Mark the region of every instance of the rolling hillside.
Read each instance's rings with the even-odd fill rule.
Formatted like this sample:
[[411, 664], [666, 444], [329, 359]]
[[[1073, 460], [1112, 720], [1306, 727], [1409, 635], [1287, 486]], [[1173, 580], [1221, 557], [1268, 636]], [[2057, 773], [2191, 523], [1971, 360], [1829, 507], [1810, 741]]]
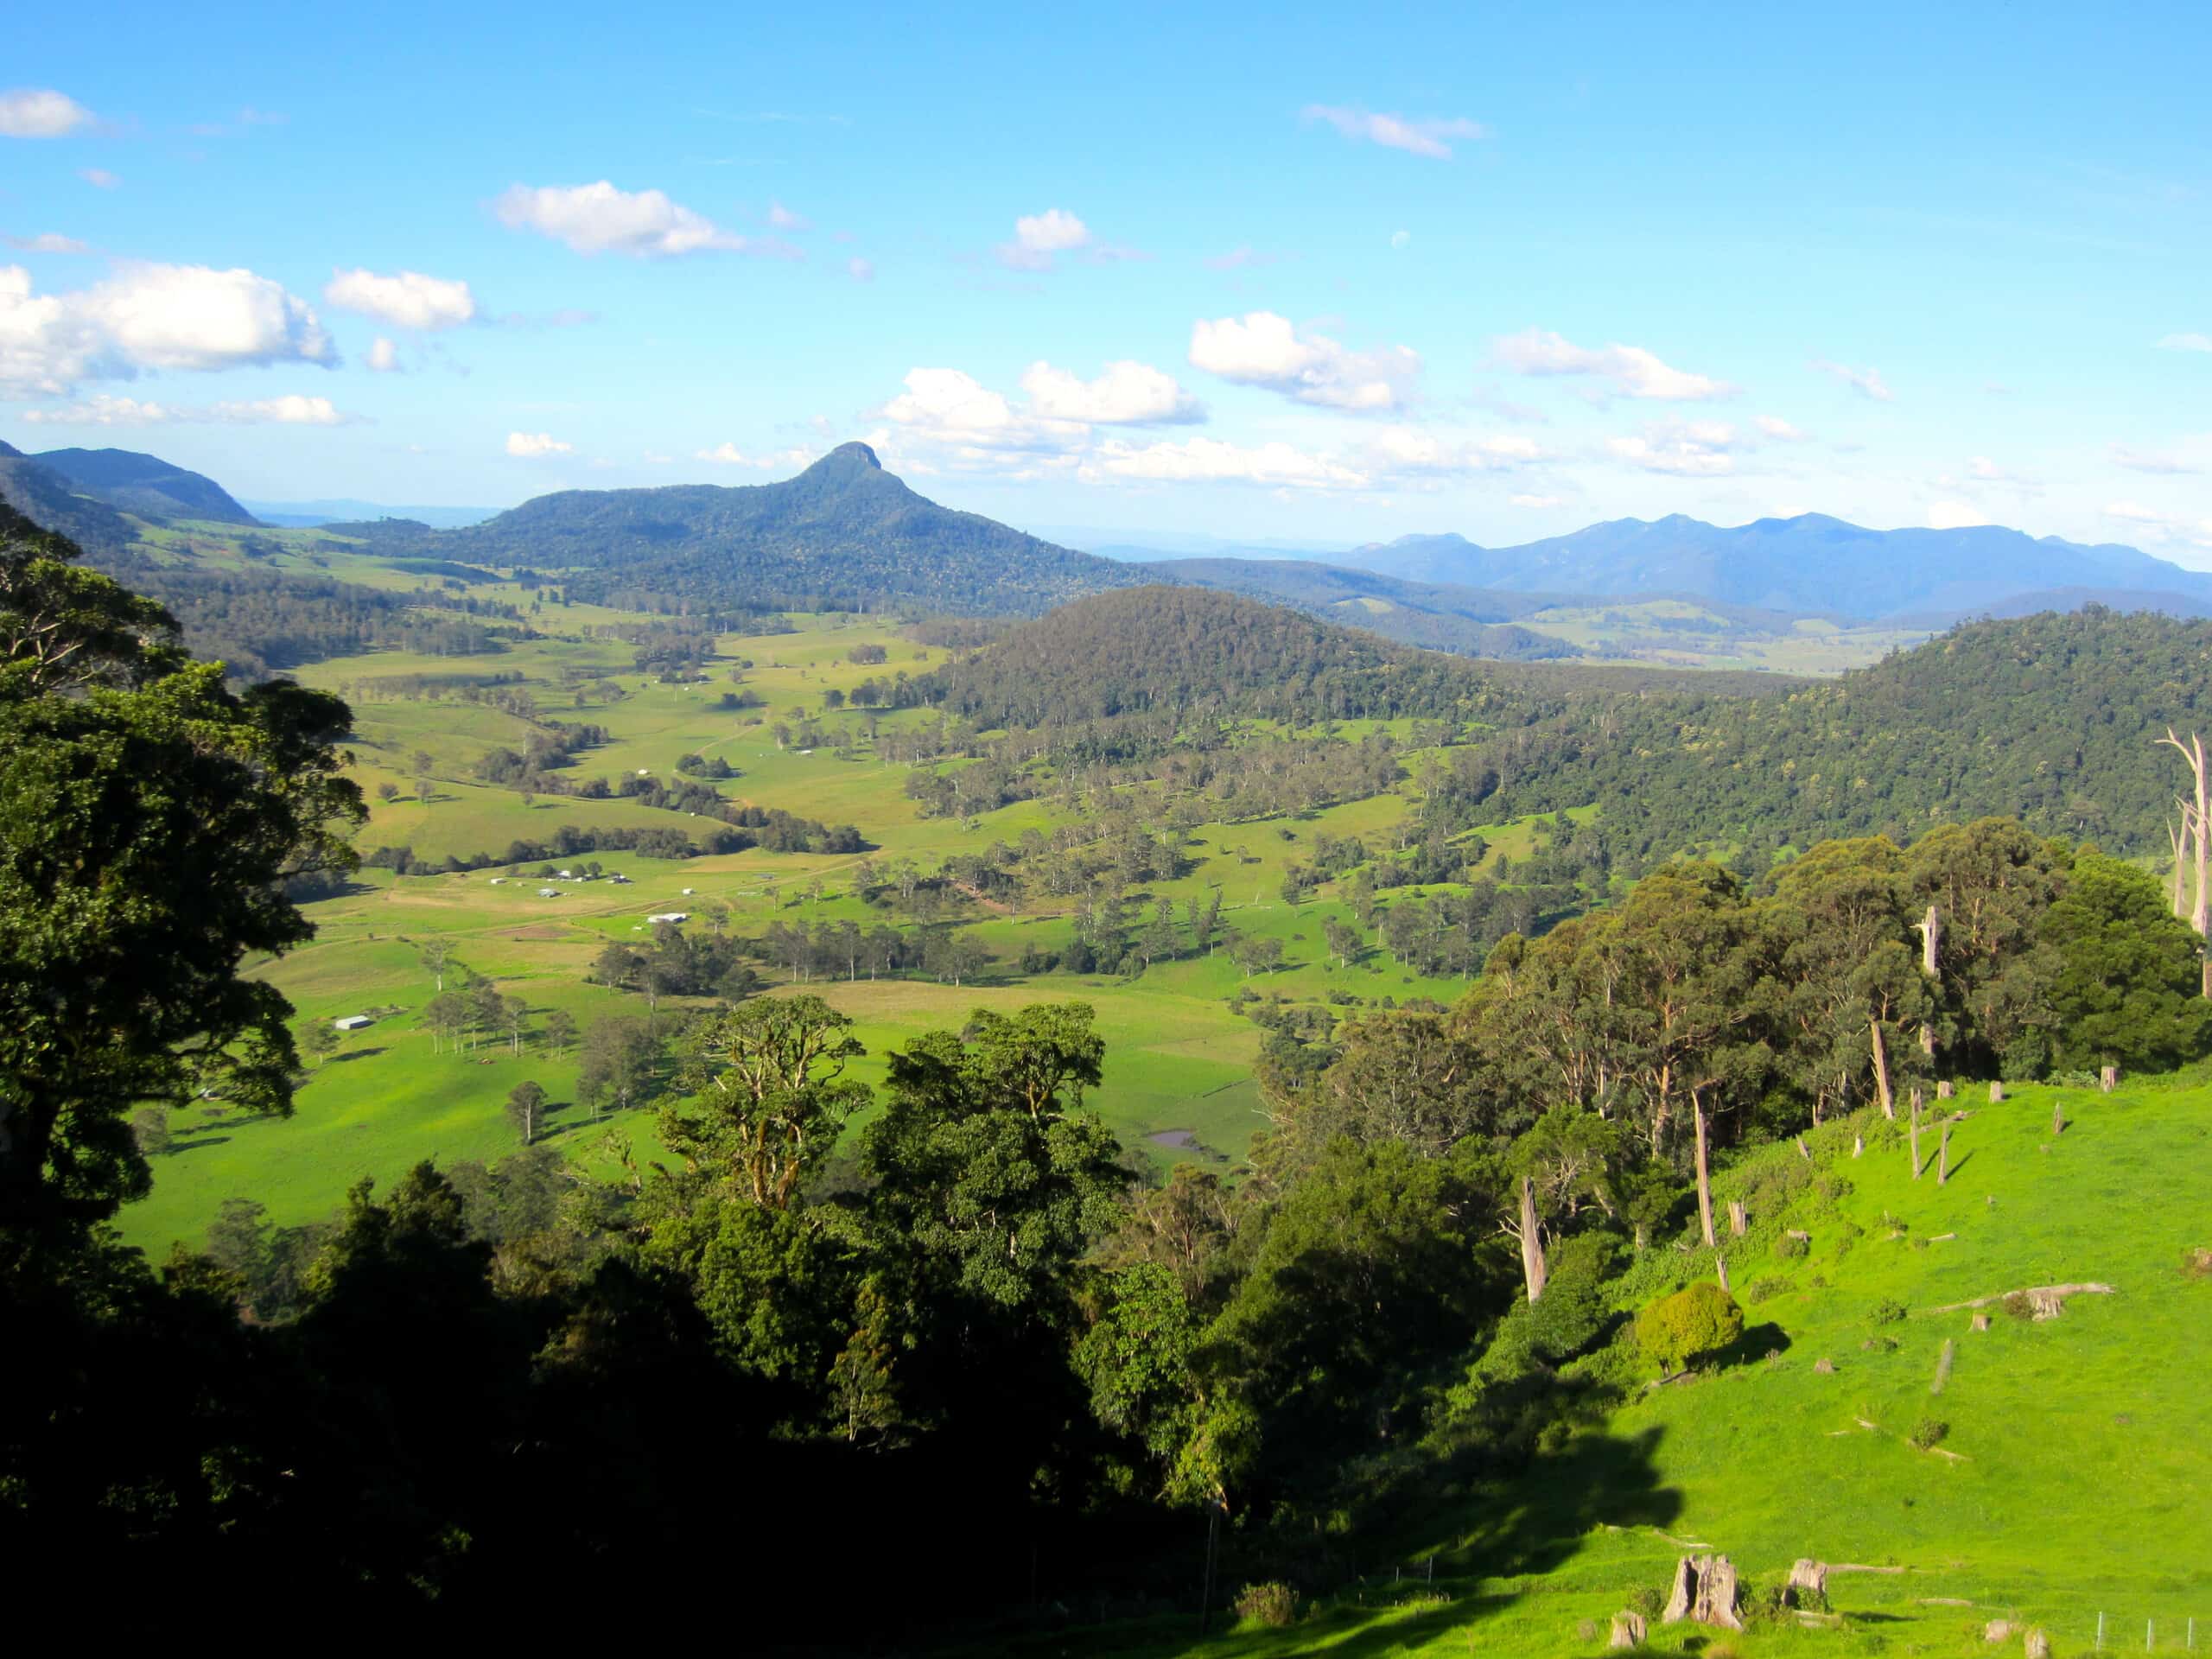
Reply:
[[70, 480], [76, 488], [121, 511], [156, 519], [182, 518], [256, 527], [259, 522], [214, 480], [148, 454], [116, 449], [65, 448], [41, 453], [33, 459]]

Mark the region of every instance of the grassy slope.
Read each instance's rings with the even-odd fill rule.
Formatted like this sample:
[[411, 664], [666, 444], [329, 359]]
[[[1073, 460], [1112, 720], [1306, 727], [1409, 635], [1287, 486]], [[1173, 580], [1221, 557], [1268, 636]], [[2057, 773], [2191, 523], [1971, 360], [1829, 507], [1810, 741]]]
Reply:
[[[1853, 1187], [1831, 1211], [1809, 1198], [1763, 1217], [1730, 1253], [1736, 1288], [1775, 1277], [1790, 1287], [1751, 1306], [1745, 1351], [1723, 1369], [1643, 1395], [1510, 1488], [1481, 1492], [1416, 1521], [1379, 1548], [1364, 1609], [1355, 1587], [1292, 1629], [1197, 1643], [1169, 1624], [1055, 1642], [1056, 1650], [1264, 1659], [1304, 1654], [1558, 1656], [1602, 1652], [1604, 1625], [1637, 1585], [1662, 1585], [1684, 1541], [1727, 1553], [1749, 1578], [1770, 1583], [1800, 1557], [1906, 1569], [1831, 1577], [1841, 1630], [1759, 1630], [1718, 1639], [1687, 1625], [1655, 1630], [1652, 1651], [1754, 1656], [1995, 1653], [1980, 1640], [1985, 1621], [2007, 1617], [2044, 1625], [2060, 1656], [2090, 1650], [2101, 1611], [2108, 1617], [2107, 1649], [2141, 1650], [2152, 1619], [2158, 1651], [2181, 1651], [2192, 1616], [2212, 1642], [2212, 1408], [2203, 1384], [2212, 1283], [2180, 1272], [2181, 1250], [2212, 1241], [2212, 1223], [2194, 1189], [2212, 1145], [2212, 1085], [2149, 1080], [2113, 1094], [2028, 1087], [1956, 1127], [1949, 1184], [1912, 1179], [1901, 1138], [1851, 1158], [1848, 1130], [1830, 1130], [1815, 1146]], [[2073, 1298], [2058, 1320], [2025, 1324], [1995, 1308], [1988, 1332], [1941, 1306], [2036, 1284], [2108, 1282], [2115, 1294]], [[1435, 1552], [1438, 1599], [1385, 1586], [1395, 1566]], [[1666, 1252], [1640, 1274], [1640, 1297], [1703, 1269], [1703, 1259]], [[1923, 1415], [1947, 1421], [1952, 1459], [1912, 1449], [1904, 1437]], [[1794, 1225], [1812, 1232], [1810, 1255], [1784, 1261], [1772, 1247]], [[1797, 1161], [1784, 1146], [1721, 1182], [1724, 1198], [1763, 1163]], [[1947, 1339], [1956, 1358], [1939, 1398], [1929, 1391]], [[1910, 1310], [1902, 1323], [1872, 1322], [1884, 1300]], [[2050, 1135], [2054, 1103], [2069, 1119], [2063, 1136]], [[1395, 1594], [1417, 1605], [1374, 1611]]]

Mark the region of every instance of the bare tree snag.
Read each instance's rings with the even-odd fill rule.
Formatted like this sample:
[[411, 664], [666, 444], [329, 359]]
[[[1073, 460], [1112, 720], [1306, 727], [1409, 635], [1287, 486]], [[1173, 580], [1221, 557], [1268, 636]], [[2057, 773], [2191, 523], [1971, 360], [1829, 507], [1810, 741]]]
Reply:
[[1920, 1178], [1923, 1167], [1920, 1152], [1920, 1128], [1921, 1125], [1919, 1103], [1916, 1097], [1913, 1102], [1910, 1120], [1910, 1155], [1913, 1178], [1916, 1181]]
[[1872, 1052], [1878, 1098], [1885, 1118], [1893, 1121], [1895, 1117], [1893, 1096], [1885, 1039], [1880, 1021], [1877, 1019], [1870, 1021]]
[[1852, 1156], [1855, 1159], [1862, 1157], [1864, 1149], [1863, 1135], [1855, 1135]]
[[2055, 1102], [2053, 1109], [2051, 1133], [2054, 1139], [2062, 1135], [2066, 1126], [2063, 1102]]
[[1520, 1245], [1529, 1301], [1533, 1304], [1540, 1300], [1548, 1281], [1548, 1268], [1542, 1248], [1532, 1176], [1523, 1175], [1520, 1196]]
[[1953, 1121], [1948, 1118], [1943, 1121], [1939, 1147], [1938, 1186], [1945, 1185], [1948, 1181], [1948, 1150]]
[[1731, 1235], [1736, 1237], [1745, 1237], [1747, 1229], [1747, 1220], [1745, 1209], [1742, 1202], [1731, 1200], [1728, 1204], [1727, 1210]]
[[2004, 1086], [2001, 1081], [1992, 1081], [1989, 1085], [1989, 1099], [1992, 1103], [2000, 1103], [2005, 1100]]
[[1803, 1160], [1808, 1163], [1812, 1161], [1812, 1156], [1802, 1134], [1796, 1137], [1795, 1143], [1797, 1150]]
[[[1939, 983], [1939, 959], [1942, 920], [1940, 907], [1931, 901], [1922, 922], [1916, 925], [1922, 935], [1922, 966], [1924, 976], [1934, 984]], [[1923, 1022], [1921, 1028], [1921, 1044], [1924, 1053], [1932, 1059], [1936, 1052], [1936, 1040], [1933, 1022]]]
[[1946, 1100], [1952, 1098], [1954, 1095], [1954, 1085], [1950, 1079], [1941, 1079], [1936, 1085], [1936, 1096], [1938, 1099]]
[[2189, 913], [2185, 889], [2185, 855], [2188, 842], [2189, 806], [2185, 801], [2177, 803], [2182, 810], [2182, 823], [2177, 829], [2171, 821], [2167, 826], [2172, 860], [2171, 904], [2172, 914], [2177, 919], [2185, 919]]
[[[2180, 753], [2190, 768], [2193, 791], [2192, 809], [2188, 823], [2194, 868], [2195, 887], [2190, 921], [2201, 940], [2212, 938], [2212, 798], [2208, 798], [2209, 778], [2204, 745], [2200, 735], [2193, 732], [2186, 744], [2170, 728], [2160, 742]], [[2212, 956], [2207, 956], [2201, 971], [2201, 995], [2212, 999]]]
[[1719, 1288], [1725, 1293], [1733, 1294], [1725, 1258], [1716, 1251], [1715, 1260], [1717, 1280]]
[[1694, 1162], [1702, 1238], [1706, 1248], [1716, 1248], [1717, 1243], [1713, 1221], [1707, 1146], [1707, 1126], [1699, 1091], [1694, 1088], [1690, 1090], [1693, 1104], [1694, 1135]]
[[2119, 1079], [2119, 1069], [2116, 1065], [2106, 1065], [2100, 1069], [2100, 1092], [2108, 1094], [2113, 1091]]

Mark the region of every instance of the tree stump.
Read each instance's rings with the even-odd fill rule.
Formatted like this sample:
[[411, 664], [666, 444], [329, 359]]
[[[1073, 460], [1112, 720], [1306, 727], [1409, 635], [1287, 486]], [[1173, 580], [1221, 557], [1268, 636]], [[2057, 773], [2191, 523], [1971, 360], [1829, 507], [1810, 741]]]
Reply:
[[1990, 1328], [1991, 1324], [1990, 1316], [1986, 1313], [1977, 1313], [1971, 1317], [1970, 1330], [1976, 1332], [1986, 1332]]
[[1953, 1097], [1954, 1087], [1950, 1079], [1938, 1080], [1936, 1086], [1937, 1099], [1949, 1099]]
[[1616, 1649], [1632, 1649], [1642, 1646], [1647, 1637], [1647, 1624], [1643, 1616], [1634, 1611], [1625, 1610], [1612, 1616], [1609, 1648]]
[[1745, 1206], [1740, 1201], [1730, 1201], [1727, 1207], [1730, 1229], [1732, 1236], [1741, 1237], [1745, 1235], [1747, 1229], [1747, 1219]]
[[2026, 1632], [2024, 1640], [2024, 1659], [2050, 1659], [2051, 1650], [2049, 1638], [2041, 1629], [2031, 1629]]
[[1984, 1627], [1983, 1638], [1986, 1643], [1994, 1643], [2010, 1641], [2015, 1628], [2009, 1620], [2002, 1618], [1990, 1620]]
[[1863, 1136], [1855, 1135], [1852, 1156], [1856, 1159], [1863, 1155], [1864, 1147]]
[[1739, 1631], [1745, 1628], [1738, 1611], [1738, 1593], [1736, 1570], [1727, 1556], [1680, 1557], [1675, 1572], [1670, 1596], [1662, 1618], [1662, 1624], [1685, 1620]]
[[2055, 1103], [2052, 1116], [2051, 1134], [2054, 1139], [2062, 1135], [2065, 1127], [2065, 1121], [2063, 1103]]
[[1786, 1588], [1793, 1593], [1792, 1605], [1796, 1605], [1794, 1592], [1808, 1592], [1814, 1596], [1825, 1599], [1827, 1568], [1826, 1564], [1808, 1559], [1800, 1559], [1792, 1565]]
[[2119, 1067], [2108, 1065], [2101, 1068], [2100, 1084], [2101, 1092], [2108, 1094], [2113, 1091], [2119, 1079]]
[[1992, 1103], [1999, 1103], [2005, 1098], [2003, 1084], [1999, 1081], [1993, 1081], [1989, 1085], [1989, 1099]]
[[1716, 1269], [1719, 1286], [1725, 1292], [1733, 1294], [1725, 1258], [1716, 1252]]
[[1816, 1361], [1813, 1369], [1816, 1375], [1834, 1375], [1835, 1368], [1831, 1358], [1823, 1357]]

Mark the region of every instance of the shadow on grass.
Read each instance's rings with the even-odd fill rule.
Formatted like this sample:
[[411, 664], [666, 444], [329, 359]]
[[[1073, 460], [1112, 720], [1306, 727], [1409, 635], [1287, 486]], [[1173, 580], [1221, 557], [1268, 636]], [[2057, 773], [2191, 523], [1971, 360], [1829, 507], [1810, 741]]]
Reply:
[[204, 1135], [187, 1140], [174, 1140], [163, 1149], [165, 1155], [172, 1156], [203, 1147], [225, 1144], [232, 1138], [227, 1135]]
[[322, 1065], [349, 1063], [381, 1055], [387, 1052], [386, 1046], [380, 1045], [376, 1046], [347, 1050], [333, 1053], [322, 1062]]

